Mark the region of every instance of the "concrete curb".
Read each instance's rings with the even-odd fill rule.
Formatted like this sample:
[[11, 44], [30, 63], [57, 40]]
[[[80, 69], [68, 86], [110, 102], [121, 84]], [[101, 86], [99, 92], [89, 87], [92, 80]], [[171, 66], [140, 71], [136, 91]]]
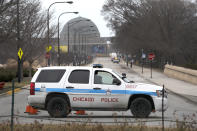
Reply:
[[[22, 89], [18, 88], [16, 89], [14, 89], [14, 93], [18, 92]], [[6, 94], [11, 95], [12, 95], [12, 90], [11, 90], [7, 92], [6, 93]]]
[[[28, 88], [30, 86], [28, 85], [25, 86], [20, 88], [14, 89], [15, 94], [16, 92], [20, 92], [20, 91]], [[0, 96], [7, 95], [12, 95], [12, 90], [8, 91], [4, 93], [1, 93]]]
[[[165, 83], [164, 86], [164, 87], [167, 91], [172, 93], [173, 94], [185, 99], [191, 103], [196, 104], [197, 104], [197, 99], [196, 101], [190, 98], [183, 94], [176, 93], [176, 92], [171, 90], [171, 89], [165, 87]], [[159, 84], [156, 82], [152, 81], [152, 80], [147, 78], [143, 76], [139, 73], [133, 70], [135, 73], [136, 73], [144, 79], [156, 85], [157, 85], [161, 86], [160, 82]], [[190, 96], [193, 97], [195, 96]]]
[[6, 93], [1, 93], [0, 96], [7, 95], [7, 91]]

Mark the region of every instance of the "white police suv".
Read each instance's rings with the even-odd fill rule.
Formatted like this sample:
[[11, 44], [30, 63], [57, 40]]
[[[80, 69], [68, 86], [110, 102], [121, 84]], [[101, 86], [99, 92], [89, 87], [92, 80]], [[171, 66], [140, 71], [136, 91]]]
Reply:
[[148, 117], [151, 112], [158, 111], [162, 111], [162, 91], [164, 95], [163, 100], [163, 110], [165, 111], [167, 108], [167, 95], [162, 87], [154, 85], [148, 84], [138, 83], [134, 83], [128, 80], [125, 75], [120, 75], [111, 69], [106, 68], [88, 67], [75, 67], [68, 66], [66, 67], [49, 67], [39, 68], [33, 77], [31, 82], [30, 89], [30, 94], [28, 97], [28, 103], [35, 108], [40, 109], [47, 110], [51, 117], [65, 117], [73, 110], [83, 110], [106, 111], [126, 111], [130, 109], [132, 114], [136, 117]]

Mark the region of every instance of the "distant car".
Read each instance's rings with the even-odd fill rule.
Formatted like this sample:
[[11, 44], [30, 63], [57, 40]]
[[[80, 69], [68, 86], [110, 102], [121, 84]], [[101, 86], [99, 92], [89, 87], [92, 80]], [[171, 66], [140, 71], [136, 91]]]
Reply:
[[119, 63], [120, 61], [121, 60], [117, 57], [116, 56], [113, 60], [113, 63]]
[[114, 52], [110, 54], [111, 58], [112, 63], [113, 61], [117, 56], [117, 53]]

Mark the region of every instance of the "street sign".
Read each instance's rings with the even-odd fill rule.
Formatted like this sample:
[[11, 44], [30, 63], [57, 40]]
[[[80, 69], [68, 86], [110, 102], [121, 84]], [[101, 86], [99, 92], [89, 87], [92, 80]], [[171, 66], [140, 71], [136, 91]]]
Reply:
[[22, 59], [23, 53], [22, 49], [20, 47], [18, 53], [18, 54], [20, 61]]
[[46, 47], [46, 52], [49, 52], [52, 48], [52, 46], [50, 45]]
[[146, 54], [144, 53], [142, 53], [142, 59], [145, 59], [146, 58]]
[[149, 60], [154, 60], [155, 56], [155, 54], [153, 53], [149, 53], [148, 56]]
[[148, 54], [148, 58], [150, 61], [151, 73], [151, 79], [152, 77], [152, 61], [154, 60], [155, 56], [155, 54], [154, 53], [150, 53]]

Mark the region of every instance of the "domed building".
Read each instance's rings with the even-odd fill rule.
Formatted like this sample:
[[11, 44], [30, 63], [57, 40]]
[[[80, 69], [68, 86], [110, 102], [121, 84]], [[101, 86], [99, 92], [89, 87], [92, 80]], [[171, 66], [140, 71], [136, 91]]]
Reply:
[[60, 44], [63, 50], [67, 52], [70, 52], [80, 54], [84, 54], [88, 55], [93, 53], [94, 48], [100, 45], [100, 34], [98, 29], [96, 25], [89, 19], [81, 17], [77, 17], [67, 22], [64, 26], [60, 34]]

